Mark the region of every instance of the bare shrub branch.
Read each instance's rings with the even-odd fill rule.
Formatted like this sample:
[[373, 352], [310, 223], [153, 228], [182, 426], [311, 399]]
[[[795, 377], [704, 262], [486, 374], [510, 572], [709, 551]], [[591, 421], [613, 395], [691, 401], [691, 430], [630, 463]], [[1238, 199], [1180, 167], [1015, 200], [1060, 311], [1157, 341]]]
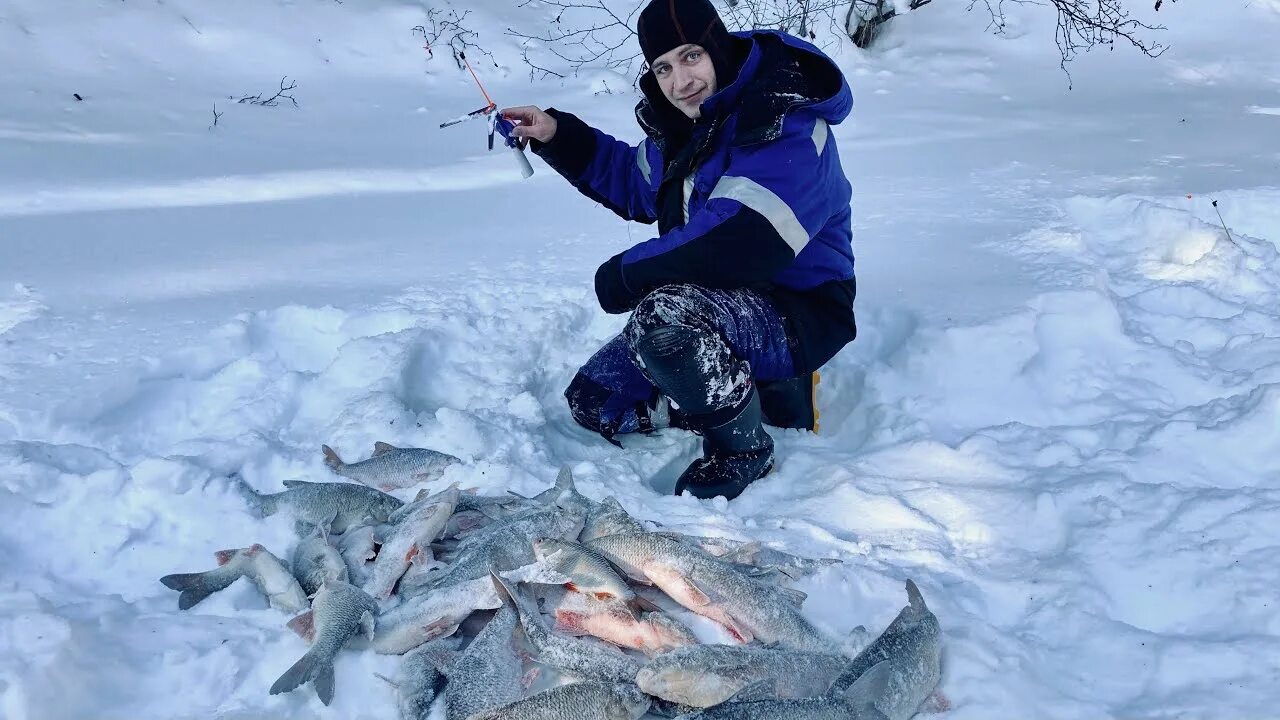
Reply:
[[411, 28], [411, 32], [421, 35], [429, 58], [434, 60], [436, 48], [447, 47], [455, 63], [460, 70], [464, 68], [463, 58], [465, 54], [471, 52], [486, 56], [496, 68], [497, 64], [491, 52], [477, 44], [479, 34], [464, 24], [471, 11], [463, 11], [460, 15], [455, 9], [428, 8], [425, 24]]
[[1148, 57], [1159, 57], [1168, 47], [1143, 37], [1146, 33], [1165, 30], [1164, 25], [1150, 25], [1132, 17], [1122, 0], [969, 0], [969, 10], [980, 4], [985, 7], [991, 19], [989, 29], [996, 34], [1003, 34], [1007, 26], [1005, 11], [1006, 3], [1042, 5], [1051, 6], [1057, 13], [1055, 41], [1060, 53], [1060, 67], [1070, 76], [1066, 66], [1082, 52], [1087, 52], [1096, 47], [1114, 48], [1117, 42], [1129, 45]]
[[289, 100], [296, 108], [299, 104], [291, 93], [297, 86], [296, 80], [286, 86], [287, 76], [284, 76], [280, 82], [280, 89], [273, 95], [264, 99], [261, 93], [243, 96], [235, 101], [239, 104], [248, 104], [269, 107], [278, 106], [281, 100]]
[[[542, 49], [564, 63], [567, 71], [575, 73], [587, 67], [629, 71], [640, 57], [633, 20], [642, 7], [638, 2], [625, 17], [616, 12], [603, 0], [580, 2], [560, 0], [544, 0], [537, 3], [538, 7], [549, 7], [557, 10], [548, 32], [537, 35], [531, 35], [509, 28], [506, 34], [522, 40], [524, 59], [531, 69], [531, 76], [538, 71], [545, 76], [565, 77], [563, 73], [545, 67], [531, 57], [530, 50]], [[531, 5], [531, 0], [524, 0], [517, 5], [526, 8]]]

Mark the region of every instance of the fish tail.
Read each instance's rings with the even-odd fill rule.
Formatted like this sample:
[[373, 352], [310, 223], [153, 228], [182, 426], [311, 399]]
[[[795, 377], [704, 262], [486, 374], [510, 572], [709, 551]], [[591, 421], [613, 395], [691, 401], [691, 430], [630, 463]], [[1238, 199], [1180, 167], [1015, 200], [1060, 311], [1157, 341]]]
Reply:
[[278, 494], [262, 494], [257, 491], [240, 475], [236, 473], [231, 476], [237, 490], [249, 506], [263, 517], [270, 516], [278, 510]]
[[269, 694], [274, 695], [292, 691], [307, 682], [312, 682], [316, 692], [323, 704], [330, 705], [334, 694], [334, 669], [332, 658], [318, 654], [313, 650], [306, 653], [271, 686]]
[[910, 578], [906, 582], [906, 589], [910, 605], [912, 609], [918, 612], [928, 612], [928, 608], [916, 584]]
[[182, 573], [168, 575], [161, 578], [160, 582], [170, 589], [180, 591], [179, 602], [179, 610], [186, 610], [201, 602], [212, 594], [229, 586], [239, 576], [222, 573]]
[[327, 466], [336, 472], [340, 470], [345, 464], [337, 453], [332, 448], [327, 445], [322, 445], [322, 451], [324, 455], [325, 463]]

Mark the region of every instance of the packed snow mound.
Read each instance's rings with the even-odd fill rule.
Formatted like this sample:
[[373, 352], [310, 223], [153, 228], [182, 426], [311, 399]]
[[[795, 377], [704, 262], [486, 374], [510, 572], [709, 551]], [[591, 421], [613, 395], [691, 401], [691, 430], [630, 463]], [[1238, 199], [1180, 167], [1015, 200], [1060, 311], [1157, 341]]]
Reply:
[[39, 296], [33, 289], [21, 284], [15, 284], [11, 291], [5, 296], [0, 296], [0, 336], [18, 325], [38, 317], [46, 308]]
[[[1018, 313], [973, 326], [929, 327], [897, 314], [868, 315], [863, 338], [836, 361], [822, 395], [834, 412], [820, 436], [778, 431], [780, 467], [732, 504], [662, 494], [694, 451], [696, 439], [677, 432], [625, 440], [636, 452], [620, 453], [572, 423], [559, 395], [580, 360], [618, 329], [618, 319], [600, 317], [580, 291], [525, 284], [411, 291], [377, 308], [287, 307], [238, 317], [203, 343], [166, 357], [61, 427], [59, 443], [11, 442], [0, 447], [7, 501], [0, 506], [0, 543], [23, 568], [3, 598], [30, 623], [11, 624], [7, 641], [42, 660], [19, 666], [6, 659], [10, 707], [42, 708], [41, 717], [79, 717], [101, 696], [67, 687], [110, 689], [114, 707], [152, 718], [179, 681], [192, 714], [318, 711], [305, 696], [269, 697], [264, 690], [301, 648], [250, 590], [228, 593], [181, 615], [157, 577], [209, 564], [212, 551], [260, 542], [282, 555], [296, 542], [286, 520], [253, 518], [226, 478], [237, 471], [261, 490], [276, 490], [283, 479], [329, 480], [319, 444], [362, 458], [375, 441], [437, 449], [464, 459], [441, 479], [490, 493], [536, 493], [568, 461], [590, 497], [617, 496], [635, 516], [687, 530], [769, 542], [793, 552], [846, 561], [802, 583], [810, 618], [835, 636], [888, 621], [900, 602], [900, 578], [916, 577], [949, 631], [946, 690], [957, 717], [983, 717], [992, 705], [1046, 717], [1213, 711], [1209, 701], [1262, 711], [1269, 701], [1263, 680], [1280, 668], [1270, 640], [1239, 631], [1276, 632], [1280, 615], [1267, 598], [1277, 579], [1257, 534], [1280, 514], [1280, 312], [1274, 226], [1227, 234], [1172, 200], [1124, 197], [1068, 199], [1063, 223], [1026, 234], [1016, 247], [1050, 268], [1076, 266], [1082, 287], [1042, 293]], [[390, 712], [390, 694], [371, 673], [392, 671], [391, 658], [347, 652], [336, 708], [354, 718]], [[1259, 190], [1221, 196], [1249, 217], [1243, 197], [1270, 208], [1280, 194]], [[120, 658], [107, 676], [86, 659], [108, 650]], [[1251, 660], [1215, 664], [1212, 677], [1193, 671], [1205, 657], [1238, 657]]]

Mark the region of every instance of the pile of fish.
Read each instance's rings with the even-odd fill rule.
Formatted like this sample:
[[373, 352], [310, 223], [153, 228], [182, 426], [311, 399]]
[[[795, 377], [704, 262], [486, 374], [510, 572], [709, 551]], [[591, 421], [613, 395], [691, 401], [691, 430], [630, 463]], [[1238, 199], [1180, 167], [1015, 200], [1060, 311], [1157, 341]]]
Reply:
[[[452, 486], [405, 502], [386, 492], [438, 480], [458, 459], [425, 449], [377, 445], [373, 458], [348, 465], [325, 446], [329, 468], [356, 483], [286, 481], [284, 492], [263, 495], [238, 476], [233, 479], [250, 506], [264, 516], [287, 510], [300, 536], [288, 563], [261, 546], [218, 552], [216, 570], [162, 577], [164, 586], [180, 591], [178, 608], [186, 610], [244, 576], [253, 582], [273, 607], [295, 616], [286, 625], [308, 641], [311, 648], [276, 680], [269, 693], [287, 693], [309, 682], [326, 706], [335, 695], [334, 657], [341, 651], [368, 651], [404, 655], [397, 678], [387, 678], [404, 720], [425, 720], [441, 693], [446, 720], [636, 720], [647, 713], [690, 720], [854, 718], [904, 720], [918, 712], [940, 681], [941, 630], [913, 581], [905, 581], [908, 603], [880, 636], [857, 649], [850, 640], [830, 639], [799, 611], [806, 595], [786, 585], [839, 561], [797, 557], [756, 543], [686, 535], [649, 527], [629, 515], [616, 500], [593, 501], [578, 492], [566, 467], [552, 488], [534, 497], [475, 495]], [[721, 626], [732, 644], [702, 644], [678, 618], [688, 610]]]

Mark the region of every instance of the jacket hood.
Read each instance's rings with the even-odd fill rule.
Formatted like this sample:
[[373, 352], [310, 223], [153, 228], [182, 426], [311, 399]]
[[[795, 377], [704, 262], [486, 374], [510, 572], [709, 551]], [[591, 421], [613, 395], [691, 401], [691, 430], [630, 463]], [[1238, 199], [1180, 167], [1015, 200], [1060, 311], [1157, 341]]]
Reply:
[[[818, 115], [831, 125], [841, 123], [853, 109], [852, 93], [843, 74], [832, 60], [816, 47], [798, 38], [778, 31], [760, 30], [731, 33], [744, 60], [734, 81], [706, 100], [702, 106], [703, 118], [714, 118], [727, 113], [736, 113], [738, 117], [734, 145], [745, 145], [774, 139], [780, 134], [786, 115], [796, 109], [803, 108]], [[659, 147], [664, 148], [669, 138], [686, 136], [694, 124], [666, 99], [651, 72], [646, 72], [639, 82], [645, 98], [636, 107], [637, 120]]]

